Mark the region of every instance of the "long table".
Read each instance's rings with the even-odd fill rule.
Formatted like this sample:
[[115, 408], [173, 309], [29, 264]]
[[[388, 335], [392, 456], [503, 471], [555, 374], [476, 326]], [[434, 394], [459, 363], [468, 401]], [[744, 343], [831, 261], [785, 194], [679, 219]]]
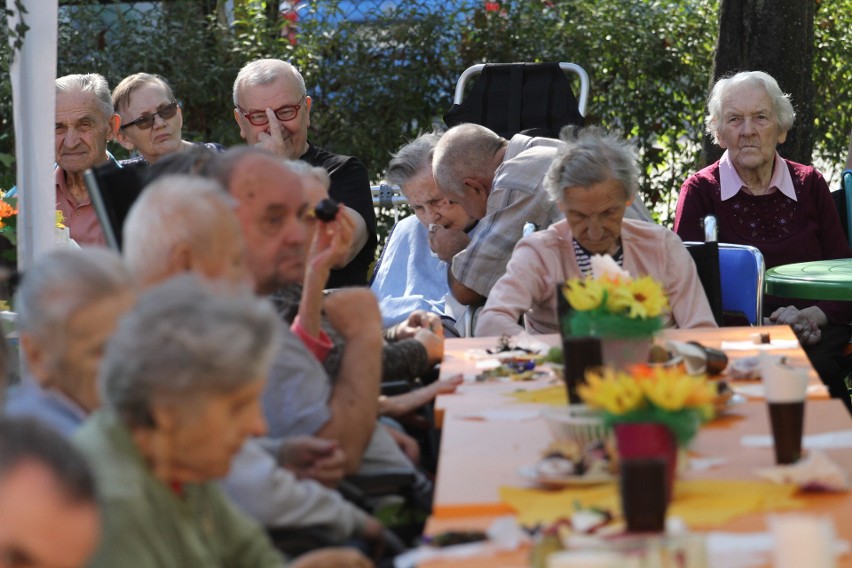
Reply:
[[[499, 489], [503, 486], [528, 487], [528, 483], [518, 472], [518, 468], [535, 462], [551, 438], [543, 419], [508, 421], [475, 419], [479, 412], [501, 410], [516, 413], [541, 410], [541, 404], [519, 402], [508, 394], [520, 387], [529, 390], [552, 387], [556, 379], [544, 379], [527, 383], [464, 383], [455, 394], [440, 396], [435, 405], [443, 415], [443, 433], [436, 485], [433, 514], [427, 525], [427, 533], [434, 534], [447, 530], [484, 529], [498, 516], [512, 513], [512, 509], [500, 500]], [[745, 435], [770, 433], [765, 401], [754, 399], [731, 408], [725, 416], [705, 426], [690, 448], [696, 457], [723, 457], [728, 460], [718, 467], [685, 473], [684, 479], [756, 480], [754, 468], [774, 465], [772, 448], [744, 448], [739, 439]], [[852, 429], [852, 421], [841, 402], [815, 397], [806, 404], [805, 435]], [[852, 523], [847, 522], [852, 506], [852, 494], [806, 494], [808, 512], [832, 515], [841, 538], [852, 541]], [[497, 338], [447, 340], [441, 376], [462, 372], [468, 375], [475, 373], [475, 360], [470, 358], [470, 350], [494, 347]], [[524, 548], [485, 558], [467, 558], [462, 561], [434, 561], [422, 564], [431, 568], [445, 566], [486, 567], [516, 567], [527, 566], [529, 551]], [[745, 340], [762, 328], [728, 328], [721, 330], [691, 330], [687, 337], [711, 347], [719, 347], [722, 340]], [[726, 531], [752, 532], [766, 530], [765, 515], [761, 514], [744, 514], [725, 526]], [[826, 450], [830, 458], [852, 473], [852, 452], [848, 450]], [[797, 348], [784, 353], [794, 365], [810, 367], [803, 352]], [[794, 338], [789, 328], [770, 327], [772, 338]], [[687, 339], [686, 332], [672, 331], [663, 334], [671, 339]], [[848, 555], [839, 561], [839, 567], [852, 568], [852, 558]], [[535, 338], [549, 344], [559, 341], [555, 336], [540, 336]], [[755, 354], [744, 351], [728, 353], [731, 358]]]

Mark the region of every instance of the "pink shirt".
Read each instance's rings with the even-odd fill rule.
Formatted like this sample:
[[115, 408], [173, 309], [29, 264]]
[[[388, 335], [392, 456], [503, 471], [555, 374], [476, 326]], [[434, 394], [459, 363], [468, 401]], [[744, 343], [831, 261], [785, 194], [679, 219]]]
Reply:
[[55, 173], [56, 199], [57, 199], [56, 208], [62, 212], [65, 219], [64, 223], [69, 229], [70, 237], [80, 245], [106, 245], [106, 241], [94, 208], [88, 195], [84, 202], [78, 203], [66, 185], [65, 171], [57, 166]]
[[[729, 157], [727, 149], [719, 162], [720, 185], [722, 201], [732, 198], [746, 185], [737, 172]], [[790, 172], [781, 156], [776, 151], [775, 156], [772, 176], [769, 183], [768, 188], [775, 188], [793, 201], [798, 201]]]

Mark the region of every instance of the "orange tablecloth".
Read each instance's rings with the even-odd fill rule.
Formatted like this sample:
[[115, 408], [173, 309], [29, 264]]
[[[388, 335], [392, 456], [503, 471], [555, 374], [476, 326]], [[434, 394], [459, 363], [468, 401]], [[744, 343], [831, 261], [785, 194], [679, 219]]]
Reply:
[[[520, 402], [509, 394], [520, 389], [535, 390], [554, 386], [558, 381], [554, 379], [523, 383], [476, 383], [463, 385], [456, 394], [440, 396], [435, 406], [444, 413], [442, 444], [437, 476], [433, 516], [426, 527], [431, 534], [451, 529], [483, 529], [496, 517], [514, 512], [501, 498], [500, 488], [529, 486], [517, 471], [519, 467], [534, 463], [551, 438], [541, 418], [512, 421], [510, 416], [500, 420], [481, 420], [481, 411], [489, 409], [534, 410], [542, 407], [532, 402]], [[728, 414], [704, 427], [690, 449], [697, 457], [723, 457], [728, 460], [721, 466], [699, 472], [688, 471], [684, 480], [726, 480], [759, 481], [753, 469], [773, 465], [772, 448], [745, 448], [739, 443], [742, 435], [770, 433], [765, 402], [753, 400], [731, 408]], [[847, 521], [852, 508], [852, 493], [837, 494], [797, 494], [807, 512], [832, 515], [839, 535], [852, 542], [852, 524]], [[852, 421], [840, 401], [808, 400], [805, 416], [805, 434], [852, 429]], [[448, 341], [441, 376], [459, 372], [472, 373], [474, 364], [465, 352], [494, 346], [496, 338], [474, 338]], [[744, 340], [761, 328], [726, 328], [719, 330], [695, 330], [686, 338], [678, 329], [664, 333], [671, 338], [697, 340], [709, 347], [719, 347], [722, 340]], [[519, 550], [488, 558], [430, 562], [423, 566], [518, 567], [526, 566], [528, 551]], [[764, 510], [738, 514], [723, 530], [749, 532], [766, 530]], [[826, 450], [827, 454], [848, 472], [852, 472], [852, 450]], [[796, 365], [811, 367], [800, 348], [783, 353]], [[768, 327], [773, 339], [794, 338], [789, 328]], [[754, 354], [757, 350], [729, 352], [730, 359]], [[852, 568], [852, 557], [848, 555], [838, 562], [841, 567]], [[557, 336], [538, 336], [550, 345], [558, 343]]]

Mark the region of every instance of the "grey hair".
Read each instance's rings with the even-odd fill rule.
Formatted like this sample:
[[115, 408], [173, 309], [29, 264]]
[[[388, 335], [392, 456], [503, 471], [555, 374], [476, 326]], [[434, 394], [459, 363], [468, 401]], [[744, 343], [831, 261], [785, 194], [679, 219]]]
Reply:
[[408, 180], [413, 177], [425, 168], [431, 168], [433, 155], [436, 147], [443, 134], [442, 132], [430, 132], [421, 134], [401, 147], [393, 154], [385, 177], [388, 183], [399, 186], [403, 189]]
[[280, 338], [280, 322], [271, 304], [242, 287], [216, 286], [191, 274], [184, 274], [152, 288], [142, 295], [136, 307], [123, 319], [108, 345], [99, 376], [101, 395], [107, 406], [117, 412], [130, 428], [153, 427], [151, 410], [155, 405], [176, 402], [186, 406], [205, 393], [228, 394], [266, 375]]
[[96, 486], [92, 471], [81, 453], [69, 440], [54, 429], [33, 418], [5, 418], [0, 418], [0, 479], [5, 478], [23, 463], [37, 463], [49, 471], [59, 487], [62, 494], [75, 503], [97, 503]]
[[446, 132], [436, 146], [433, 155], [433, 172], [437, 185], [442, 191], [450, 196], [463, 197], [465, 192], [464, 177], [479, 177], [485, 179], [493, 179], [495, 169], [493, 165], [494, 155], [507, 144], [506, 140], [487, 128], [476, 124], [462, 124], [452, 128]]
[[770, 75], [761, 71], [748, 71], [739, 73], [718, 80], [713, 87], [707, 103], [708, 113], [705, 119], [706, 132], [718, 143], [718, 132], [723, 113], [722, 102], [730, 88], [737, 86], [763, 87], [770, 98], [778, 127], [784, 132], [790, 131], [794, 123], [796, 114], [792, 104], [790, 95], [783, 92], [775, 79]]
[[576, 187], [588, 188], [598, 183], [613, 179], [622, 185], [627, 200], [633, 199], [637, 195], [639, 170], [635, 149], [620, 136], [595, 126], [584, 128], [573, 126], [567, 126], [560, 132], [560, 138], [565, 144], [557, 153], [546, 174], [544, 184], [554, 202], [563, 203], [566, 188]]
[[74, 74], [61, 77], [55, 80], [56, 94], [72, 93], [77, 91], [90, 93], [94, 95], [103, 116], [107, 121], [115, 114], [113, 107], [111, 95], [107, 81], [102, 75], [94, 73], [87, 74]]
[[193, 252], [206, 257], [214, 256], [215, 233], [222, 231], [220, 221], [225, 214], [235, 208], [235, 202], [223, 190], [217, 182], [197, 176], [172, 174], [163, 176], [148, 185], [132, 207], [125, 221], [123, 229], [124, 239], [123, 254], [129, 269], [139, 282], [156, 282], [167, 276], [170, 270], [167, 261], [176, 244], [187, 243]]
[[328, 193], [331, 183], [330, 177], [326, 169], [318, 166], [314, 166], [301, 160], [285, 160], [284, 165], [301, 178], [312, 178], [322, 186]]
[[39, 258], [26, 272], [16, 296], [17, 325], [20, 332], [30, 334], [45, 346], [50, 358], [48, 364], [55, 368], [65, 348], [66, 325], [70, 317], [78, 311], [85, 308], [106, 297], [134, 289], [133, 279], [119, 256], [108, 249], [96, 247], [87, 247], [81, 249], [52, 251]]
[[300, 72], [290, 63], [277, 59], [259, 59], [244, 65], [239, 72], [233, 84], [233, 102], [235, 107], [240, 108], [239, 95], [242, 88], [269, 84], [281, 77], [291, 76], [297, 81], [301, 96], [306, 96], [306, 88], [304, 79]]

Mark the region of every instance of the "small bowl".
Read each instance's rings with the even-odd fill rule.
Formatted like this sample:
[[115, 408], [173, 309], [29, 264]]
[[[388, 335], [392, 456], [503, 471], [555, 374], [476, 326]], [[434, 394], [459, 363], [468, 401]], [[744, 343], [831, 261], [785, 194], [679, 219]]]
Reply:
[[594, 410], [583, 404], [573, 404], [566, 407], [543, 410], [542, 415], [554, 439], [559, 440], [567, 440], [575, 442], [581, 449], [585, 449], [591, 443], [604, 441], [609, 437], [609, 433], [598, 411]]

